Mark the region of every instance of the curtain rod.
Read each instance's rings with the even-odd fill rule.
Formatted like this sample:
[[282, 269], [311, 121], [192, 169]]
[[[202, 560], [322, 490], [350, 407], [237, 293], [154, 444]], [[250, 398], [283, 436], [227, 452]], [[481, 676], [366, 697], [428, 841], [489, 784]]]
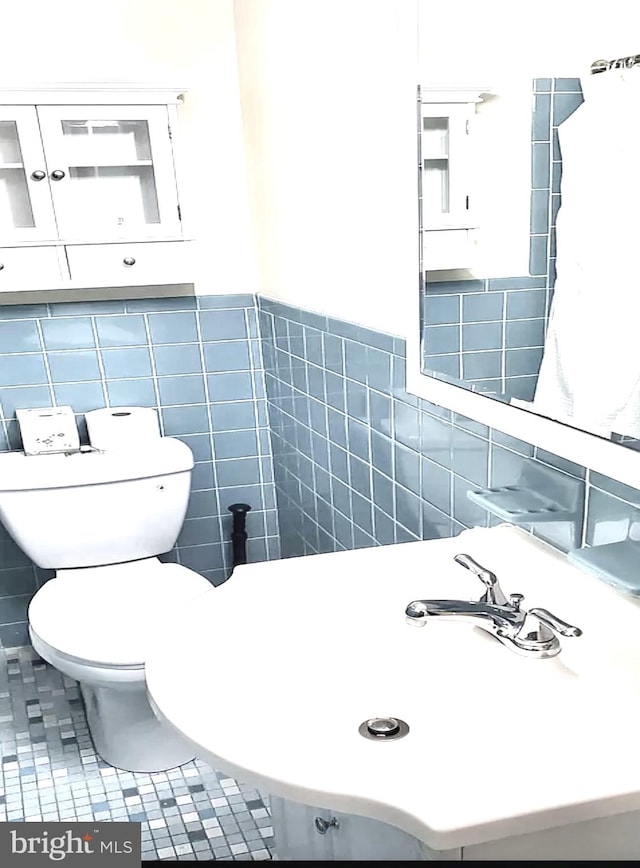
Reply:
[[609, 70], [613, 68], [630, 68], [640, 63], [640, 54], [629, 56], [609, 61], [605, 60], [597, 60], [592, 63], [590, 69], [591, 74], [601, 73]]

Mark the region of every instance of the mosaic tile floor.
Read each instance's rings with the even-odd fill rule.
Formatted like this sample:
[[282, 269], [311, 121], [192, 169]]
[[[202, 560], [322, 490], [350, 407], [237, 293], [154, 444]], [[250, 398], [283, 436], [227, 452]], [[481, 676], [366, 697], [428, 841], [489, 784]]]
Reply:
[[272, 858], [273, 832], [267, 803], [255, 789], [242, 785], [198, 760], [165, 773], [144, 774], [121, 771], [106, 764], [94, 753], [77, 684], [41, 660], [31, 648], [0, 650], [0, 821], [81, 820], [141, 821], [143, 860], [267, 860]]

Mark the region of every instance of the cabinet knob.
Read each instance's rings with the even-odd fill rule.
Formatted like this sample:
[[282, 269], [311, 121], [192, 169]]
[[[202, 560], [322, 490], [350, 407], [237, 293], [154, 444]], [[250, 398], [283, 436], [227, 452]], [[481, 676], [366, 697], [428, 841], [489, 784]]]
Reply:
[[53, 171], [52, 171], [50, 176], [52, 180], [58, 181], [64, 178], [66, 173], [62, 170], [55, 170]]
[[128, 267], [132, 266], [136, 263], [136, 259], [133, 257], [128, 256], [123, 259], [123, 264]]
[[325, 835], [330, 828], [339, 828], [339, 822], [336, 817], [333, 816], [328, 820], [318, 816], [314, 818], [314, 824], [317, 832], [322, 835]]
[[35, 170], [35, 171], [31, 173], [31, 179], [35, 181], [41, 181], [46, 177], [46, 173], [44, 171], [40, 170]]

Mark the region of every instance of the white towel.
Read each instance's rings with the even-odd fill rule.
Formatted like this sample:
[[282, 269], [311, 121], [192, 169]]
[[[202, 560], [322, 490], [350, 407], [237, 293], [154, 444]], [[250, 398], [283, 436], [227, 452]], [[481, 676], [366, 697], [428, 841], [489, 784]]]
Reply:
[[640, 67], [628, 70], [604, 72], [581, 80], [585, 102], [558, 128], [563, 165], [561, 186], [562, 202], [557, 221], [557, 276], [544, 352], [533, 403], [539, 413], [608, 437], [611, 431], [640, 438], [640, 120]]

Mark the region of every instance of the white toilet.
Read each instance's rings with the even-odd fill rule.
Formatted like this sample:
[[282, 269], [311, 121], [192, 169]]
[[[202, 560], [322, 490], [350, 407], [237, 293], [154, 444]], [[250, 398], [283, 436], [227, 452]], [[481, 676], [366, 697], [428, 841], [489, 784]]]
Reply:
[[[204, 577], [178, 564], [160, 562], [156, 556], [172, 549], [183, 523], [188, 503], [193, 456], [186, 443], [166, 436], [136, 448], [104, 452], [28, 456], [17, 452], [0, 454], [0, 519], [17, 544], [41, 567], [56, 569], [56, 576], [39, 589], [30, 602], [28, 615], [30, 636], [36, 652], [63, 673], [79, 681], [95, 750], [108, 763], [124, 770], [145, 772], [165, 770], [193, 760], [194, 752], [181, 736], [157, 719], [147, 698], [144, 661], [149, 640], [172, 642], [172, 622], [180, 616], [180, 604], [214, 589]], [[188, 649], [175, 649], [187, 658]]]

